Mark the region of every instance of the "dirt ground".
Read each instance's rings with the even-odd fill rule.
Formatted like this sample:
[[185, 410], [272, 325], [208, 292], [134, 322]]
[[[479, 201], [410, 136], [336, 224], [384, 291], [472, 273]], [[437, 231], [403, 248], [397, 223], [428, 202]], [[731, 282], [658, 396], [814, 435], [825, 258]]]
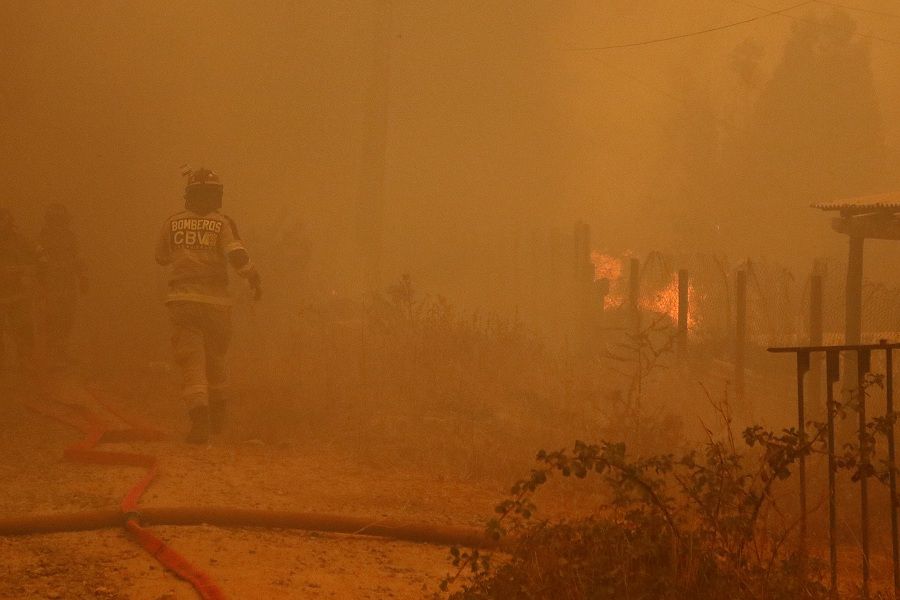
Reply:
[[[232, 425], [208, 446], [196, 447], [180, 442], [185, 424], [184, 409], [166, 381], [147, 375], [116, 381], [65, 376], [54, 383], [57, 394], [102, 413], [97, 398], [105, 398], [128, 415], [162, 429], [169, 437], [158, 442], [101, 445], [103, 449], [146, 453], [158, 457], [161, 474], [141, 499], [141, 507], [214, 506], [314, 512], [479, 528], [493, 515], [493, 508], [516, 476], [526, 473], [528, 457], [500, 456], [505, 471], [482, 477], [466, 476], [466, 469], [440, 462], [437, 441], [412, 439], [404, 448], [378, 446], [363, 431], [378, 427], [355, 417], [345, 425], [320, 427], [314, 412], [301, 413], [297, 423], [285, 418], [288, 412], [272, 413], [260, 397], [249, 394], [234, 406]], [[150, 528], [154, 533], [211, 576], [230, 599], [341, 598], [430, 598], [451, 568], [446, 547], [366, 537], [295, 531], [195, 526]], [[0, 538], [0, 599], [196, 599], [192, 586], [174, 577], [119, 529]], [[142, 469], [81, 464], [63, 461], [63, 450], [83, 435], [74, 429], [26, 408], [32, 396], [21, 383], [0, 375], [0, 516], [118, 508], [123, 495], [143, 473]], [[584, 481], [573, 487], [559, 486], [539, 501], [543, 517], [573, 517], [588, 511], [598, 501]], [[872, 571], [878, 587], [888, 586], [889, 547], [880, 537], [873, 547]], [[841, 548], [841, 580], [849, 584], [859, 577], [859, 562], [851, 535]]]
[[[501, 486], [360, 463], [341, 454], [338, 446], [319, 447], [265, 444], [258, 440], [225, 439], [206, 447], [189, 447], [174, 438], [168, 441], [103, 446], [155, 454], [160, 460], [161, 475], [144, 496], [141, 506], [226, 506], [319, 512], [464, 526], [481, 526], [499, 497]], [[156, 534], [206, 572], [221, 586], [228, 598], [421, 598], [429, 596], [449, 569], [448, 548], [366, 537], [323, 534], [314, 532], [198, 527], [152, 527]], [[0, 599], [58, 598], [151, 599], [197, 598], [190, 586], [166, 571], [120, 530], [0, 538]], [[64, 448], [81, 437], [77, 431], [26, 409], [22, 389], [6, 385], [0, 395], [0, 515], [11, 515], [116, 508], [123, 495], [142, 473], [139, 469], [76, 464], [61, 460]], [[164, 411], [163, 426], [177, 432], [176, 416]]]

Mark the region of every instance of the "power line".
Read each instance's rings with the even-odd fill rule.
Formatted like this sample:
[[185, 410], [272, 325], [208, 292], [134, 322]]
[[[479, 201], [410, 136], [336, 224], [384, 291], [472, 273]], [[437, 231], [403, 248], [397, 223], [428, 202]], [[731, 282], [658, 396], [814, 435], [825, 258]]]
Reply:
[[900, 18], [900, 14], [886, 12], [850, 6], [831, 1], [823, 0], [814, 0], [820, 4], [827, 5], [848, 10], [889, 17]]
[[774, 15], [778, 15], [812, 3], [818, 0], [806, 0], [790, 7], [777, 11], [768, 11], [764, 14], [758, 15], [754, 17], [702, 30], [636, 42], [594, 47], [585, 47], [571, 48], [571, 50], [582, 51], [598, 51], [649, 45], [702, 35], [727, 29], [757, 21]]
[[[808, 0], [781, 10], [771, 11], [742, 0], [731, 0], [735, 2], [765, 12], [758, 16], [702, 30], [636, 42], [594, 47], [577, 47], [568, 49], [575, 51], [598, 51], [643, 46], [692, 37], [723, 30], [750, 23], [773, 16], [780, 16], [797, 21], [823, 27], [834, 28], [824, 23], [788, 14], [788, 12], [806, 5], [816, 3], [843, 9], [896, 18], [900, 18], [899, 14], [854, 7], [827, 0]], [[877, 41], [891, 45], [900, 46], [900, 41], [853, 31], [851, 35], [858, 37]]]
[[[779, 11], [773, 14], [796, 21], [813, 25], [819, 27], [843, 31], [843, 29], [823, 22], [787, 14], [783, 11]], [[900, 46], [900, 41], [890, 39], [854, 31], [849, 31], [848, 33], [853, 36], [877, 41], [891, 45]], [[855, 10], [849, 7], [825, 0], [812, 0], [817, 3]], [[732, 0], [730, 1], [761, 10], [766, 10], [745, 0]], [[890, 15], [894, 17], [899, 15]]]

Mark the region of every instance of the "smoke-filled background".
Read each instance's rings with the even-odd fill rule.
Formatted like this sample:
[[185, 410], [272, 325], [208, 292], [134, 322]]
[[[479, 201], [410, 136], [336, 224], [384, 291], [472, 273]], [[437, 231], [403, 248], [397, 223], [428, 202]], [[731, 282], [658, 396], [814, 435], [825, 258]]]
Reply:
[[[893, 2], [847, 0], [846, 9], [824, 2], [771, 1], [759, 6], [737, 0], [558, 2], [196, 2], [173, 5], [143, 0], [134, 2], [5, 2], [0, 10], [0, 113], [2, 202], [12, 208], [24, 233], [34, 233], [47, 202], [69, 204], [89, 262], [94, 286], [89, 301], [97, 336], [119, 346], [165, 327], [160, 301], [163, 280], [150, 255], [161, 221], [181, 206], [180, 164], [213, 167], [225, 181], [225, 210], [237, 220], [262, 273], [269, 298], [290, 301], [327, 294], [357, 295], [410, 273], [422, 290], [442, 293], [467, 306], [511, 307], [512, 248], [537, 228], [569, 229], [579, 219], [593, 226], [595, 248], [612, 251], [672, 250], [716, 253], [730, 257], [765, 256], [805, 271], [815, 256], [843, 257], [845, 241], [809, 203], [897, 189], [900, 18], [889, 16]], [[890, 277], [897, 250], [889, 243], [875, 242], [867, 263], [867, 276]], [[652, 41], [741, 22], [747, 23], [658, 43]]]
[[[448, 569], [480, 585], [491, 571], [513, 591], [465, 598], [639, 596], [829, 599], [822, 569], [828, 540], [840, 543], [842, 594], [861, 583], [859, 503], [871, 487], [873, 589], [891, 595], [888, 537], [895, 504], [880, 483], [892, 482], [885, 349], [843, 357], [838, 410], [826, 411], [825, 389], [834, 380], [837, 353], [789, 356], [766, 348], [900, 337], [899, 243], [866, 240], [864, 282], [855, 288], [846, 239], [812, 203], [900, 191], [900, 4], [894, 0], [227, 0], [6, 0], [0, 3], [0, 205], [11, 209], [23, 235], [37, 237], [49, 203], [67, 204], [84, 254], [91, 289], [79, 297], [70, 354], [52, 317], [73, 307], [38, 277], [21, 277], [35, 297], [0, 305], [0, 565], [0, 598], [194, 598], [189, 585], [154, 567], [119, 530], [8, 538], [3, 523], [52, 513], [82, 520], [88, 509], [133, 518], [136, 470], [66, 464], [116, 443], [111, 460], [160, 467], [138, 509], [212, 507], [352, 516], [395, 533], [394, 521], [515, 533], [515, 554], [492, 563], [457, 553], [449, 564], [445, 545], [388, 546], [386, 540], [210, 526], [154, 529], [235, 598], [428, 598]], [[164, 298], [168, 274], [153, 261], [164, 219], [183, 209], [183, 165], [215, 169], [224, 183], [224, 212], [234, 219], [262, 278], [263, 300], [254, 303], [247, 282], [233, 276], [234, 334], [228, 354], [231, 389], [224, 429], [206, 440], [206, 413], [185, 406]], [[826, 415], [838, 415], [836, 470], [826, 458]], [[33, 329], [37, 361], [12, 353]], [[809, 368], [803, 405], [795, 401], [804, 361]], [[128, 442], [150, 432], [134, 422], [158, 429], [166, 439]], [[829, 530], [828, 498], [838, 498], [835, 531]], [[854, 300], [861, 287], [861, 334], [855, 331]], [[539, 525], [522, 524], [539, 505]], [[10, 315], [23, 322], [17, 339]]]

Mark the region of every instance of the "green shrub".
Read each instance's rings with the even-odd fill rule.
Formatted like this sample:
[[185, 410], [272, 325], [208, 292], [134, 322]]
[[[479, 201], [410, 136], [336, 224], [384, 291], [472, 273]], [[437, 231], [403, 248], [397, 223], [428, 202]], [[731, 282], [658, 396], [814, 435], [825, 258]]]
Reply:
[[[455, 583], [462, 586], [449, 597], [455, 600], [556, 598], [587, 599], [763, 599], [828, 598], [819, 563], [801, 558], [788, 542], [790, 528], [782, 524], [774, 526], [764, 517], [772, 504], [772, 485], [790, 476], [789, 467], [801, 456], [809, 453], [817, 438], [802, 445], [796, 430], [786, 430], [778, 435], [755, 426], [744, 431], [744, 443], [761, 451], [737, 452], [732, 442], [709, 440], [701, 452], [690, 452], [679, 457], [669, 454], [634, 459], [628, 458], [624, 444], [608, 443], [593, 445], [577, 442], [571, 451], [541, 452], [537, 455], [538, 468], [511, 488], [510, 495], [497, 506], [498, 516], [490, 521], [487, 532], [510, 554], [501, 560], [479, 551], [451, 550], [456, 573], [440, 583], [445, 592]], [[585, 478], [592, 474], [602, 478], [606, 492], [605, 509], [586, 519], [553, 523], [535, 519], [534, 493], [555, 476]]]

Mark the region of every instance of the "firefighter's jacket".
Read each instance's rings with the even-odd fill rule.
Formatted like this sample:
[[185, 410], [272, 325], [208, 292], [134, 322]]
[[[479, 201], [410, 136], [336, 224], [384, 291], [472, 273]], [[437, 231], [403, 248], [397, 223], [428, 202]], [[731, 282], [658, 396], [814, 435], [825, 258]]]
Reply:
[[51, 292], [67, 293], [74, 295], [77, 291], [78, 287], [85, 275], [85, 269], [81, 257], [77, 237], [68, 227], [55, 227], [47, 226], [40, 233], [38, 251], [41, 259], [38, 266], [38, 276], [45, 289]]
[[28, 297], [29, 291], [28, 281], [33, 278], [36, 266], [41, 258], [37, 246], [14, 230], [4, 233], [0, 233], [0, 303], [11, 303], [21, 301]]
[[[171, 266], [166, 303], [184, 301], [223, 305], [228, 305], [232, 303], [228, 290], [228, 257], [232, 252], [246, 251], [233, 220], [217, 211], [202, 215], [186, 210], [167, 218], [156, 248], [156, 260], [160, 265]], [[252, 270], [253, 266], [248, 263], [239, 273]]]

